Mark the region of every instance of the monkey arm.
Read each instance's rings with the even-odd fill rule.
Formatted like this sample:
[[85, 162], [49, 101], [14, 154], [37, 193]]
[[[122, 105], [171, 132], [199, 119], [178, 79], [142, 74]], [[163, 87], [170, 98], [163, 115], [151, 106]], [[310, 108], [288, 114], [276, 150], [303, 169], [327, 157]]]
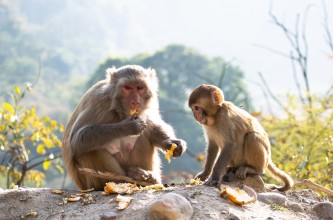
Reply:
[[150, 121], [148, 122], [152, 125], [147, 127], [151, 127], [149, 136], [153, 146], [157, 147], [163, 150], [167, 150], [171, 148], [171, 146], [174, 142], [177, 146], [173, 152], [173, 157], [178, 157], [182, 155], [186, 150], [187, 149], [187, 145], [185, 141], [181, 139], [177, 139], [174, 132], [173, 128], [162, 120], [161, 119], [158, 123]]
[[195, 178], [199, 178], [203, 181], [207, 179], [211, 173], [217, 157], [219, 149], [217, 145], [212, 141], [209, 141], [209, 143], [207, 149], [207, 154], [206, 159], [205, 166], [203, 171], [197, 174]]
[[74, 127], [73, 131], [71, 135], [70, 142], [74, 155], [79, 156], [84, 153], [104, 148], [106, 144], [112, 141], [126, 136], [140, 134], [143, 129], [144, 129], [145, 125], [140, 119], [127, 119], [121, 122], [112, 124], [91, 124], [85, 125], [77, 129]]
[[210, 180], [213, 184], [216, 183], [220, 183], [224, 174], [226, 173], [226, 169], [228, 165], [230, 160], [232, 157], [236, 147], [234, 143], [229, 142], [225, 144], [218, 157], [214, 167], [213, 170]]
[[170, 148], [172, 143], [174, 143], [170, 140], [175, 139], [175, 134], [171, 126], [169, 125], [163, 121], [158, 122], [158, 124], [155, 122], [150, 121], [146, 123], [148, 124], [149, 123], [148, 127], [150, 127], [149, 134], [152, 145], [160, 148], [163, 150], [171, 149]]
[[213, 166], [217, 157], [219, 149], [217, 145], [214, 142], [210, 141], [208, 147], [207, 152], [207, 156], [204, 170], [208, 175], [212, 172]]

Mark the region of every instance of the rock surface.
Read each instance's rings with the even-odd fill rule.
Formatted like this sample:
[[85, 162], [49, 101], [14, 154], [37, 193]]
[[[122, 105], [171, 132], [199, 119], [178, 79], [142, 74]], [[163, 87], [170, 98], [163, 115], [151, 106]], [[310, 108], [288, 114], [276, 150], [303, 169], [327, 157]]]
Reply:
[[147, 208], [147, 218], [145, 219], [154, 220], [158, 220], [162, 219], [169, 220], [179, 219], [186, 220], [190, 220], [193, 214], [193, 209], [191, 205], [188, 200], [187, 200], [183, 197], [175, 193], [167, 193], [157, 198], [150, 203]]
[[333, 203], [329, 202], [323, 202], [316, 204], [313, 208], [319, 218], [325, 220], [333, 220]]
[[[184, 206], [188, 202], [193, 207], [193, 212], [191, 219], [195, 220], [210, 219], [289, 219], [308, 219], [314, 220], [318, 219], [317, 214], [319, 207], [324, 207], [325, 211], [332, 203], [326, 206], [321, 198], [311, 190], [292, 191], [286, 194], [286, 204], [299, 203], [305, 212], [298, 212], [289, 207], [282, 202], [278, 205], [267, 204], [260, 201], [253, 202], [242, 206], [236, 205], [228, 199], [221, 198], [219, 189], [202, 185], [190, 187], [183, 185], [178, 186], [168, 187], [163, 190], [156, 190], [140, 191], [129, 196], [133, 199], [127, 208], [123, 211], [117, 210], [118, 203], [114, 202], [109, 202], [118, 195], [104, 195], [99, 191], [88, 192], [88, 196], [84, 196], [78, 191], [66, 190], [61, 194], [54, 194], [52, 189], [44, 188], [20, 188], [17, 190], [6, 190], [0, 191], [0, 219], [64, 219], [79, 220], [92, 219], [114, 219], [134, 219], [145, 219], [147, 215], [147, 207], [157, 201], [163, 200], [166, 195], [171, 193], [179, 195], [185, 199]], [[63, 202], [72, 195], [75, 198], [80, 197], [81, 199], [75, 202]]]
[[282, 195], [278, 193], [272, 192], [269, 192], [265, 193], [258, 193], [257, 195], [257, 199], [262, 202], [268, 204], [274, 203], [279, 205], [284, 206], [286, 205], [286, 196]]

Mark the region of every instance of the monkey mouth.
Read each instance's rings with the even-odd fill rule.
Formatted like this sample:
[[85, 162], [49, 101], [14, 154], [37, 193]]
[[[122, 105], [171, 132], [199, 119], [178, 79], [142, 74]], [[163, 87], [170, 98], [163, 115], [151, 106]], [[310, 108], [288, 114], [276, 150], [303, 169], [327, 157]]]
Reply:
[[130, 116], [136, 117], [138, 114], [138, 109], [130, 109]]
[[203, 119], [198, 119], [198, 122], [201, 124], [206, 125], [208, 121], [207, 118], [201, 118]]

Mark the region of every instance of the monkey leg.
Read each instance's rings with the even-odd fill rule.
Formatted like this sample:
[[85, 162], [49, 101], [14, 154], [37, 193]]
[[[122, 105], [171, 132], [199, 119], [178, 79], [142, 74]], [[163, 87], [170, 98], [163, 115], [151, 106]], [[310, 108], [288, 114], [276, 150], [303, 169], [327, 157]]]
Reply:
[[161, 183], [161, 180], [157, 177], [156, 177], [152, 171], [148, 171], [143, 169], [139, 167], [131, 167], [127, 172], [127, 176], [133, 178], [133, 179], [143, 181], [154, 184], [159, 183]]
[[251, 175], [258, 174], [260, 175], [263, 174], [267, 166], [268, 160], [268, 155], [269, 143], [266, 137], [256, 132], [251, 132], [253, 133], [249, 133], [245, 136], [244, 143], [244, 164], [241, 164], [237, 169], [235, 174], [237, 178], [241, 179], [245, 179], [247, 175]]
[[[96, 151], [92, 152], [82, 155], [79, 159], [79, 167], [84, 168], [88, 168], [93, 169], [99, 171], [104, 171], [126, 176], [126, 173], [117, 160], [113, 155], [108, 152], [104, 150], [99, 150], [101, 151]], [[93, 188], [96, 190], [103, 190], [106, 183], [110, 181], [111, 180], [107, 180], [96, 177], [80, 174], [78, 173], [81, 184], [80, 184], [79, 188], [84, 189]]]
[[203, 181], [207, 180], [210, 174], [211, 173], [207, 173], [204, 171], [203, 171], [199, 172], [199, 173], [195, 175], [194, 179], [195, 179], [199, 178], [202, 182]]
[[235, 173], [236, 177], [241, 180], [243, 180], [248, 176], [246, 175], [251, 175], [258, 174], [258, 172], [256, 170], [249, 166], [241, 166], [239, 167], [238, 167]]

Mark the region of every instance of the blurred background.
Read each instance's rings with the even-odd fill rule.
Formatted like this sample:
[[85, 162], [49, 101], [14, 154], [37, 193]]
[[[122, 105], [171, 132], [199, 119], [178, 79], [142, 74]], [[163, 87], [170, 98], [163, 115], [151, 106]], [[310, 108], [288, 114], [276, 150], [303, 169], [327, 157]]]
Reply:
[[310, 178], [328, 187], [332, 187], [333, 163], [332, 103], [333, 67], [333, 2], [326, 0], [267, 1], [263, 0], [243, 1], [212, 0], [204, 3], [198, 0], [168, 1], [143, 0], [139, 1], [103, 0], [96, 1], [82, 0], [0, 0], [0, 188], [9, 188], [16, 185], [59, 187], [72, 187], [64, 169], [60, 154], [62, 133], [69, 117], [85, 91], [96, 82], [104, 78], [106, 68], [132, 64], [155, 68], [160, 81], [160, 107], [163, 118], [175, 128], [178, 137], [187, 141], [189, 150], [183, 157], [172, 160], [169, 165], [162, 157], [164, 182], [183, 182], [201, 170], [206, 145], [200, 125], [196, 123], [187, 105], [187, 98], [192, 89], [202, 83], [216, 84], [224, 91], [226, 99], [247, 110], [261, 121], [271, 137], [273, 149], [273, 160], [296, 179]]

